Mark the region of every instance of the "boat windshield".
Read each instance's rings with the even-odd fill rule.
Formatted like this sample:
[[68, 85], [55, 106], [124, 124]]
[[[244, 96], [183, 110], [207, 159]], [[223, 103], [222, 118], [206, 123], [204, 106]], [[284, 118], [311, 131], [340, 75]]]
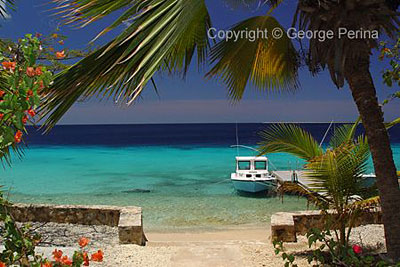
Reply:
[[238, 170], [250, 170], [250, 161], [238, 161]]
[[267, 162], [265, 161], [256, 161], [255, 160], [254, 165], [255, 170], [266, 170], [267, 166]]

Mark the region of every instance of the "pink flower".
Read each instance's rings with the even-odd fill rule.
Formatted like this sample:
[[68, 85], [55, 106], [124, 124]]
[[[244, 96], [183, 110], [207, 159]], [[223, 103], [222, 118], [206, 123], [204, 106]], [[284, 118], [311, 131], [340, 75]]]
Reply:
[[363, 252], [362, 247], [361, 247], [357, 245], [353, 245], [352, 248], [355, 254], [361, 254]]

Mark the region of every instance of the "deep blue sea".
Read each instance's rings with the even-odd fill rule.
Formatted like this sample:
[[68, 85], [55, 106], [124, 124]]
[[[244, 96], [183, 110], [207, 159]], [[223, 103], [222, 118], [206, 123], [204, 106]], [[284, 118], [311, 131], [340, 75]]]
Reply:
[[[5, 185], [12, 201], [34, 203], [131, 205], [144, 207], [144, 225], [147, 230], [159, 230], [212, 229], [235, 225], [264, 224], [269, 222], [270, 215], [274, 212], [307, 209], [306, 201], [300, 198], [287, 196], [283, 201], [276, 196], [258, 197], [240, 196], [234, 190], [229, 180], [230, 175], [235, 169], [235, 158], [238, 150], [229, 146], [236, 144], [236, 124], [170, 124], [166, 125], [99, 125], [57, 126], [46, 136], [31, 126], [27, 140], [28, 146], [22, 159], [14, 158], [12, 166], [0, 171], [0, 184]], [[260, 141], [258, 131], [268, 128], [268, 124], [237, 124], [238, 134], [240, 144], [254, 146]], [[276, 169], [287, 169], [300, 168], [303, 163], [294, 157], [283, 154], [273, 154], [268, 156]], [[400, 126], [390, 130], [391, 140], [396, 163], [400, 168]], [[321, 140], [330, 124], [302, 124], [317, 140]], [[250, 150], [240, 149], [240, 155], [253, 155]], [[368, 172], [374, 172], [371, 161]]]

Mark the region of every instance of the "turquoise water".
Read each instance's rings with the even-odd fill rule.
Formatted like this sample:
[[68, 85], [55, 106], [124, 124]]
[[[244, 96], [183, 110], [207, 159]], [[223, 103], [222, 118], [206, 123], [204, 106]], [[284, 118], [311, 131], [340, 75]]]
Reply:
[[[257, 198], [240, 196], [234, 190], [229, 180], [230, 173], [234, 171], [236, 149], [220, 147], [200, 147], [134, 146], [130, 147], [72, 146], [33, 146], [25, 151], [25, 155], [22, 160], [14, 160], [12, 168], [1, 171], [0, 183], [5, 185], [10, 194], [11, 201], [37, 203], [126, 205], [142, 206], [144, 210], [144, 224], [147, 230], [162, 230], [207, 229], [224, 227], [228, 225], [261, 224], [268, 223], [271, 214], [275, 212], [307, 209], [306, 201], [301, 198], [286, 196], [283, 201], [275, 196]], [[281, 153], [268, 156], [276, 169], [294, 168], [302, 164], [295, 158]], [[396, 162], [400, 162], [400, 146], [393, 145]], [[146, 190], [145, 192], [128, 192], [135, 189]], [[248, 155], [247, 151], [241, 151], [243, 155]], [[373, 170], [370, 162], [369, 171]]]

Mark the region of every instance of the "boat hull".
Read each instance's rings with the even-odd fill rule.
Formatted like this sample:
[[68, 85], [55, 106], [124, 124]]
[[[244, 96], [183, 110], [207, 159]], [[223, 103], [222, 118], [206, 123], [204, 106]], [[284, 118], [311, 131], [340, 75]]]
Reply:
[[232, 182], [235, 189], [239, 191], [244, 192], [255, 193], [265, 191], [274, 191], [276, 188], [276, 182], [270, 180], [266, 181], [260, 180], [262, 181], [250, 180], [236, 180], [232, 179]]

